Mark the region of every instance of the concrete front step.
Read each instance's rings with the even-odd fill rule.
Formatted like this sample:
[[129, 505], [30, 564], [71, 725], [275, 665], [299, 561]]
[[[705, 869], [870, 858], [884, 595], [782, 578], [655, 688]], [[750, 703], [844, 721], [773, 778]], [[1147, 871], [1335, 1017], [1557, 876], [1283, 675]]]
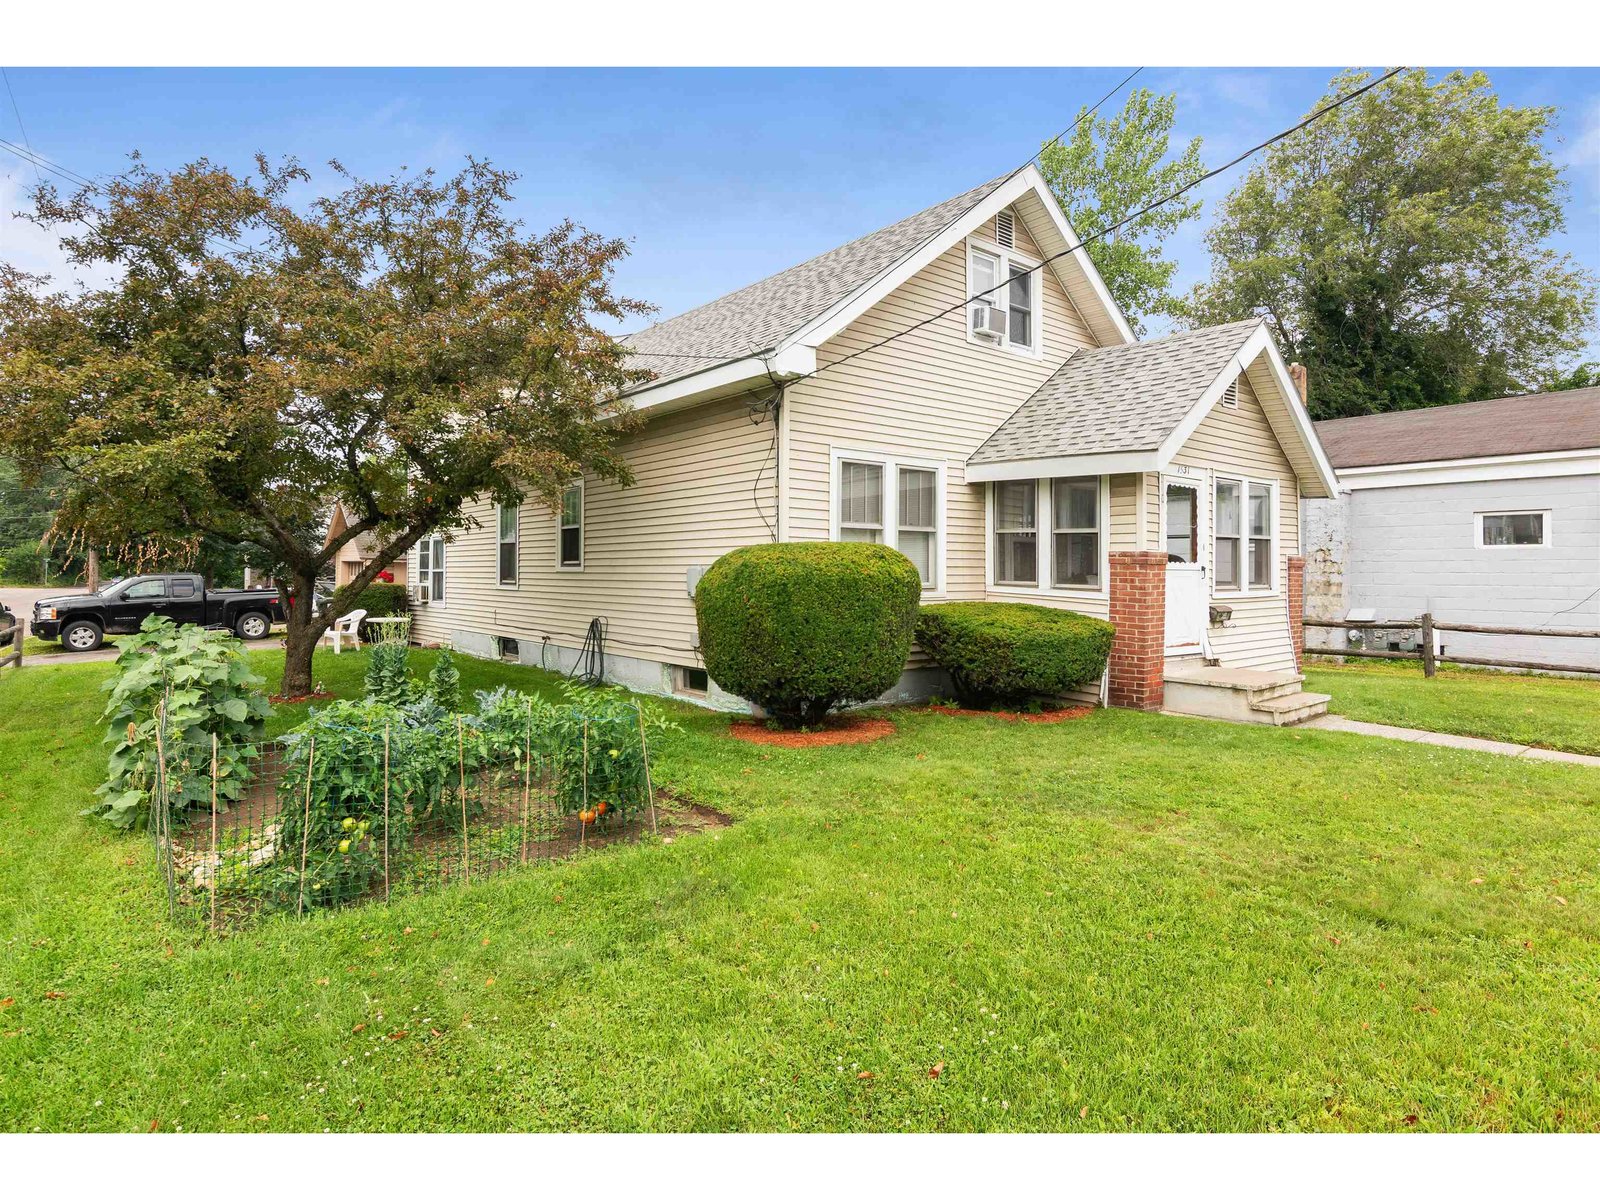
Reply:
[[1293, 671], [1275, 671], [1200, 665], [1191, 660], [1169, 663], [1164, 673], [1164, 709], [1173, 712], [1235, 721], [1281, 725], [1294, 724], [1324, 714], [1329, 697], [1300, 691], [1305, 676]]

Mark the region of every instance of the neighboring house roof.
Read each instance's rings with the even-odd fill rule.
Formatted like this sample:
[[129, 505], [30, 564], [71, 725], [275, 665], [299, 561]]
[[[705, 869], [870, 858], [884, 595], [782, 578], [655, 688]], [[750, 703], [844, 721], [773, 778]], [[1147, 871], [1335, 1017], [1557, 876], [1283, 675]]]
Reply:
[[1043, 257], [1099, 343], [1130, 343], [1135, 337], [1036, 167], [1029, 165], [696, 309], [619, 339], [637, 354], [632, 363], [656, 372], [656, 378], [628, 390], [636, 409], [698, 402], [758, 386], [768, 378], [797, 378], [817, 370], [816, 349], [1003, 208], [1012, 208], [1033, 236]]
[[1239, 374], [1246, 372], [1269, 421], [1309, 495], [1334, 494], [1335, 477], [1265, 323], [1260, 318], [1177, 333], [1159, 340], [1079, 351], [1066, 361], [968, 460], [968, 481], [1116, 472], [1163, 470]]
[[1334, 466], [1340, 470], [1401, 464], [1581, 450], [1600, 448], [1600, 386], [1560, 392], [1533, 394], [1443, 406], [1320, 421], [1314, 426]]
[[709, 359], [725, 359], [774, 349], [789, 336], [945, 230], [1007, 180], [1004, 175], [897, 222], [711, 302], [621, 339], [637, 355], [629, 364], [655, 371], [658, 383], [705, 369], [707, 361], [671, 355], [705, 356]]

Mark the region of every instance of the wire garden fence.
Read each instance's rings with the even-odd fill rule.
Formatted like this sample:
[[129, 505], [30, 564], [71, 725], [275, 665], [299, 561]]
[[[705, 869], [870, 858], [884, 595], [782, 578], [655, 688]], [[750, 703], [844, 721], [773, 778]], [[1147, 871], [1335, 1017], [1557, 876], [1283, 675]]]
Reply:
[[720, 823], [717, 814], [657, 793], [650, 776], [649, 719], [637, 704], [607, 703], [600, 712], [546, 704], [516, 693], [488, 695], [481, 715], [439, 714], [423, 722], [388, 707], [336, 704], [279, 739], [237, 743], [161, 742], [148, 819], [171, 919], [224, 930], [276, 912], [296, 917], [441, 887], [464, 886], [505, 870], [551, 861], [610, 843]]

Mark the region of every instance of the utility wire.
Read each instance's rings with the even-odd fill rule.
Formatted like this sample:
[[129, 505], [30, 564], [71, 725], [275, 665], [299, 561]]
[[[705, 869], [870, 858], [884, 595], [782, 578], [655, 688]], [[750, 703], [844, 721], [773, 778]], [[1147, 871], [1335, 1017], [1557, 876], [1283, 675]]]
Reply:
[[[0, 79], [4, 82], [17, 123], [25, 146], [31, 151], [31, 142], [27, 134], [17, 101], [5, 68], [0, 67]], [[33, 164], [36, 181], [42, 184], [42, 177], [38, 164]]]

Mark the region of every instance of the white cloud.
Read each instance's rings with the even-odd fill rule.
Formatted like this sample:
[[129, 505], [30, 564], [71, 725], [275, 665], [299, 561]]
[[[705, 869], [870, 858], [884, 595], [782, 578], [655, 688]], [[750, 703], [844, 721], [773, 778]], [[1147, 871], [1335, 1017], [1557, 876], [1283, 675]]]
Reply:
[[31, 211], [32, 204], [29, 193], [34, 181], [30, 175], [24, 176], [21, 169], [8, 169], [0, 173], [0, 260], [28, 273], [50, 277], [53, 288], [58, 289], [77, 284], [92, 287], [103, 286], [116, 278], [118, 271], [100, 264], [86, 268], [73, 265], [61, 247], [56, 231], [43, 229], [27, 219], [16, 215], [20, 211]]
[[1561, 157], [1570, 165], [1584, 167], [1600, 166], [1600, 96], [1592, 96], [1581, 107], [1573, 106], [1577, 109], [1575, 133], [1567, 142], [1566, 153]]

